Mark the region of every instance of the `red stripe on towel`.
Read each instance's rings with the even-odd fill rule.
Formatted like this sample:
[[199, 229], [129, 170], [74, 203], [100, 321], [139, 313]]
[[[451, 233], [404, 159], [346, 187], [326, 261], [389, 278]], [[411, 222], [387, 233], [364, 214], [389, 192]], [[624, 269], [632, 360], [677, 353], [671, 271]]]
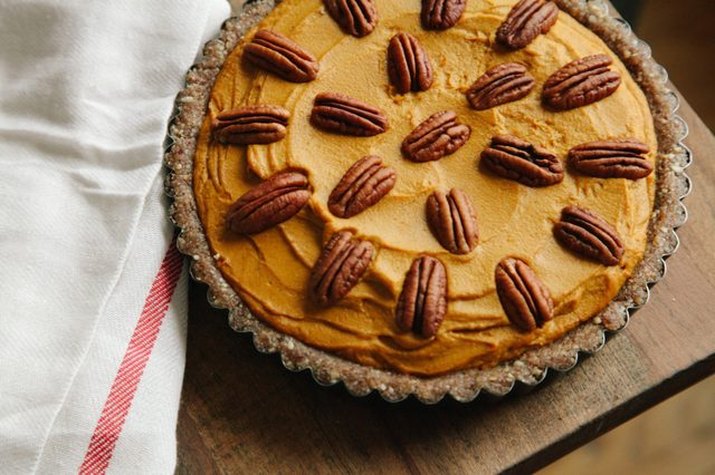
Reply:
[[182, 269], [183, 259], [172, 242], [155, 277], [136, 326], [116, 375], [91, 439], [83, 462], [79, 470], [79, 474], [100, 474], [106, 472], [141, 378], [156, 341], [160, 328], [166, 314]]

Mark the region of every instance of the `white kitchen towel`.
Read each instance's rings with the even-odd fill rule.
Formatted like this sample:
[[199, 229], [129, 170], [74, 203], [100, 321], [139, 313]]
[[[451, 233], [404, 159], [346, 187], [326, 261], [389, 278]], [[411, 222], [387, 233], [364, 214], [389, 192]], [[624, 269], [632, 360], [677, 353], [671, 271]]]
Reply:
[[225, 0], [170, 0], [102, 2], [57, 0], [0, 0], [0, 287], [0, 473], [171, 473], [175, 463], [175, 427], [185, 354], [186, 276], [180, 278], [182, 260], [170, 246], [173, 232], [167, 221], [165, 200], [162, 194], [162, 144], [175, 96], [204, 41], [213, 36], [230, 9]]

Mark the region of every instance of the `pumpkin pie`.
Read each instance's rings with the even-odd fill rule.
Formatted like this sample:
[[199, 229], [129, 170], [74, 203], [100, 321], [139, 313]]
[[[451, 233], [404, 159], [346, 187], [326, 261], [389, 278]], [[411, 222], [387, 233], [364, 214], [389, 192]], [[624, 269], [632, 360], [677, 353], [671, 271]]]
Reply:
[[568, 369], [581, 351], [596, 351], [604, 342], [604, 332], [624, 327], [629, 310], [646, 302], [648, 285], [662, 275], [662, 259], [674, 246], [673, 228], [682, 220], [685, 181], [678, 165], [684, 154], [671, 94], [665, 89], [663, 73], [630, 32], [593, 1], [499, 0], [286, 0], [250, 2], [240, 16], [225, 23], [220, 38], [207, 44], [202, 61], [189, 72], [170, 133], [174, 143], [167, 153], [168, 187], [174, 197], [172, 217], [181, 230], [178, 247], [193, 259], [193, 276], [209, 285], [212, 303], [229, 309], [232, 327], [253, 333], [258, 349], [279, 352], [289, 369], [310, 368], [320, 382], [343, 381], [355, 395], [377, 390], [390, 401], [412, 395], [433, 403], [448, 393], [460, 400], [471, 400], [482, 390], [506, 394], [517, 380], [531, 385], [543, 379], [547, 368]]

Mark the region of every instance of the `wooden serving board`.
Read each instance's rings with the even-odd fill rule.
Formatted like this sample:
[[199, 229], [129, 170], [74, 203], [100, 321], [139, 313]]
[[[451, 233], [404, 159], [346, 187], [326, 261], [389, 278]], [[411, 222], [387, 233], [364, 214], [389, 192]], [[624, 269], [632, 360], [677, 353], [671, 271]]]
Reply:
[[236, 334], [227, 326], [227, 312], [209, 308], [204, 285], [191, 283], [187, 362], [178, 427], [178, 473], [376, 472], [381, 473], [491, 473], [505, 470], [534, 471], [709, 375], [715, 373], [715, 315], [711, 304], [715, 287], [715, 138], [684, 100], [680, 113], [691, 129], [687, 143], [696, 159], [688, 170], [695, 191], [684, 201], [689, 211], [689, 222], [680, 230], [681, 248], [668, 262], [667, 276], [653, 288], [650, 302], [632, 317], [629, 327], [612, 337], [603, 349], [566, 374], [553, 376], [528, 394], [514, 394], [493, 403], [482, 399], [467, 405], [448, 400], [434, 406], [425, 406], [414, 400], [391, 405], [375, 394], [361, 399], [350, 396], [342, 386], [321, 387], [306, 373], [291, 373], [283, 368], [277, 355], [258, 354], [248, 336]]
[[[649, 303], [632, 316], [629, 326], [612, 337], [600, 353], [582, 360], [578, 366], [564, 375], [554, 374], [530, 393], [514, 394], [493, 402], [482, 398], [467, 405], [447, 399], [434, 406], [426, 406], [412, 399], [394, 405], [374, 394], [360, 399], [350, 396], [342, 386], [320, 387], [307, 372], [293, 373], [283, 368], [278, 356], [257, 353], [249, 336], [235, 333], [227, 325], [227, 312], [213, 309], [207, 303], [205, 285], [191, 282], [186, 371], [177, 432], [178, 474], [249, 473], [467, 473], [530, 472], [542, 467], [715, 372], [715, 313], [711, 304], [715, 290], [715, 137], [681, 96], [680, 114], [691, 130], [686, 142], [694, 154], [694, 163], [688, 170], [695, 191], [685, 200], [690, 219], [678, 233], [682, 246], [668, 262], [667, 276], [652, 289]], [[236, 8], [242, 0], [231, 0]]]

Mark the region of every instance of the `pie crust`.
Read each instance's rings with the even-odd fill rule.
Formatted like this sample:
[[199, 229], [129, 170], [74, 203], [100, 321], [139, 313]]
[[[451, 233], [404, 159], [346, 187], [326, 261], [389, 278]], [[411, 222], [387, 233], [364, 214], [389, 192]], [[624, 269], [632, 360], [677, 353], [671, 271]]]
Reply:
[[651, 109], [659, 145], [656, 173], [656, 192], [654, 208], [648, 227], [648, 246], [642, 261], [611, 303], [595, 317], [551, 344], [525, 353], [519, 358], [488, 369], [466, 369], [435, 377], [421, 377], [397, 373], [358, 364], [309, 346], [268, 326], [253, 315], [223, 278], [214, 261], [198, 215], [192, 185], [193, 158], [198, 134], [214, 82], [225, 59], [246, 32], [268, 14], [277, 2], [270, 0], [260, 0], [246, 4], [239, 15], [225, 22], [218, 38], [206, 43], [201, 60], [187, 73], [185, 87], [177, 96], [175, 114], [170, 124], [165, 162], [167, 168], [166, 191], [173, 199], [170, 212], [172, 221], [179, 229], [177, 248], [191, 259], [191, 276], [209, 286], [208, 299], [212, 306], [229, 310], [229, 324], [235, 331], [252, 333], [255, 346], [260, 351], [268, 353], [279, 352], [285, 367], [295, 371], [310, 369], [315, 380], [327, 386], [342, 381], [351, 394], [361, 396], [376, 390], [387, 401], [399, 401], [412, 394], [425, 403], [436, 403], [448, 394], [460, 402], [471, 401], [483, 391], [496, 396], [507, 395], [517, 383], [531, 387], [544, 380], [550, 368], [563, 372], [575, 366], [580, 352], [591, 353], [598, 351], [605, 343], [607, 334], [625, 328], [631, 313], [647, 302], [650, 287], [664, 275], [666, 258], [674, 253], [679, 243], [675, 230], [686, 221], [687, 214], [681, 200], [690, 191], [690, 181], [684, 171], [691, 161], [690, 151], [680, 142], [687, 134], [687, 125], [675, 114], [679, 99], [667, 86], [667, 73], [651, 57], [648, 46], [636, 38], [625, 22], [611, 16], [603, 0], [555, 0], [559, 7], [602, 38], [620, 58], [645, 93]]

